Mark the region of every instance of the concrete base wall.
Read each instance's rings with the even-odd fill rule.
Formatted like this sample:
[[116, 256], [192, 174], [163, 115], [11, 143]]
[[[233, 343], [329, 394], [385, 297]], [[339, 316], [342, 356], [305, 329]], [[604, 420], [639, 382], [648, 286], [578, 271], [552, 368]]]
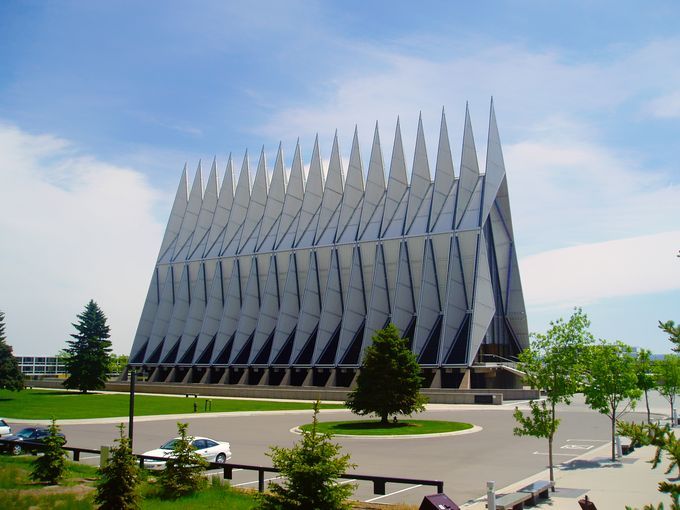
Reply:
[[[142, 393], [167, 394], [182, 394], [189, 393], [204, 396], [218, 396], [248, 398], [276, 398], [281, 399], [343, 401], [347, 399], [348, 389], [340, 388], [317, 387], [265, 386], [210, 384], [177, 384], [146, 382], [136, 382], [136, 391]], [[540, 396], [536, 390], [524, 389], [433, 389], [422, 389], [422, 394], [428, 397], [430, 403], [466, 404], [485, 403], [497, 405], [502, 404], [504, 400], [528, 400]], [[129, 392], [129, 381], [108, 382], [105, 389], [110, 391]], [[56, 380], [33, 381], [33, 387], [63, 389], [61, 382]]]

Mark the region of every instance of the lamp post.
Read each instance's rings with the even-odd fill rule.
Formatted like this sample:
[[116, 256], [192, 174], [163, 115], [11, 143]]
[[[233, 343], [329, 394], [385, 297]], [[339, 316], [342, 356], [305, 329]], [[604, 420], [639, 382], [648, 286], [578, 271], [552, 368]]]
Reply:
[[134, 408], [135, 388], [137, 373], [135, 368], [133, 367], [130, 372], [130, 384], [129, 389], [130, 393], [129, 398], [129, 416], [128, 435], [130, 443], [131, 450], [133, 446], [133, 438], [134, 416]]

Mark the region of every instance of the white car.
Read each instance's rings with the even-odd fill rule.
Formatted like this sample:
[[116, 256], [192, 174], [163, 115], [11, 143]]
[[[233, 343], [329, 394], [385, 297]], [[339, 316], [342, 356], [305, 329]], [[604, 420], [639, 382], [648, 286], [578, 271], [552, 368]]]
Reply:
[[[191, 444], [202, 457], [209, 462], [224, 463], [231, 458], [230, 443], [217, 441], [206, 437], [192, 437]], [[180, 438], [173, 438], [157, 449], [145, 452], [143, 455], [157, 457], [171, 457], [173, 453], [173, 448], [175, 444]], [[158, 460], [144, 460], [144, 467], [151, 469], [159, 469], [165, 467], [165, 462]]]
[[8, 424], [4, 419], [0, 418], [0, 437], [3, 436], [11, 435], [12, 433], [11, 428]]

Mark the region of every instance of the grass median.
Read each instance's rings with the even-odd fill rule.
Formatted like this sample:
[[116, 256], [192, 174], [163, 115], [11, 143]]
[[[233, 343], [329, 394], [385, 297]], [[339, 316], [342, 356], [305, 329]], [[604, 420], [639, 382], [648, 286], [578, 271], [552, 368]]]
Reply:
[[[435, 434], [457, 432], [470, 429], [474, 426], [469, 423], [434, 420], [414, 420], [410, 419], [386, 424], [374, 420], [321, 422], [317, 423], [317, 431], [337, 435], [378, 436], [389, 436], [412, 435]], [[299, 427], [303, 430], [310, 430], [312, 425], [308, 424]]]
[[[68, 461], [64, 480], [57, 487], [30, 480], [31, 462], [36, 457], [28, 456], [12, 457], [0, 454], [0, 507], [10, 509], [49, 509], [90, 510], [95, 508], [94, 499], [95, 484], [98, 477], [97, 468]], [[171, 501], [163, 500], [152, 496], [154, 486], [148, 480], [141, 483], [141, 510], [187, 510], [210, 509], [250, 510], [256, 508], [257, 504], [253, 494], [235, 490], [226, 485], [214, 483], [198, 493]]]
[[[28, 419], [78, 419], [116, 417], [128, 416], [129, 396], [125, 394], [91, 393], [84, 394], [76, 392], [29, 389], [18, 392], [13, 392], [6, 390], [0, 390], [0, 412], [3, 418]], [[198, 414], [209, 412], [228, 412], [294, 410], [312, 410], [312, 404], [304, 402], [290, 402], [238, 399], [192, 398], [161, 396], [135, 395], [135, 416], [194, 413], [194, 403]], [[321, 409], [339, 409], [344, 408], [343, 404], [322, 404]], [[211, 400], [209, 410], [207, 412], [206, 400]]]

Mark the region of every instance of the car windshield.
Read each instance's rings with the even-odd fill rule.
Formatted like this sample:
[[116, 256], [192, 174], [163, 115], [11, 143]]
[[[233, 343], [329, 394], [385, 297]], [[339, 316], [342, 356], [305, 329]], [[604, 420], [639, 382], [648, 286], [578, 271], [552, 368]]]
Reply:
[[17, 436], [24, 438], [28, 438], [31, 437], [35, 430], [36, 429], [27, 428], [25, 429], [23, 429], [17, 433]]
[[172, 439], [161, 446], [160, 449], [167, 450], [173, 450], [174, 447], [178, 441], [177, 439]]

